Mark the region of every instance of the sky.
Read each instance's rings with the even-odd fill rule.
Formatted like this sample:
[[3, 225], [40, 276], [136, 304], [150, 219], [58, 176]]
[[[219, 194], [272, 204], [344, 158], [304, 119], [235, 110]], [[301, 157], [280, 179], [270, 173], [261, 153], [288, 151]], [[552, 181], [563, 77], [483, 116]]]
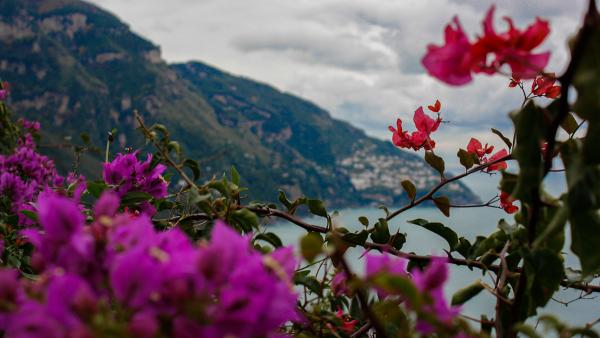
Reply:
[[[169, 62], [202, 61], [234, 74], [246, 76], [310, 100], [329, 111], [334, 117], [347, 121], [378, 138], [389, 139], [391, 134], [386, 127], [397, 119], [410, 120], [415, 109], [433, 103], [437, 99], [441, 100], [443, 118], [447, 121], [433, 137], [437, 143], [436, 149], [446, 158], [454, 158], [458, 147], [465, 147], [472, 135], [497, 147], [503, 144], [489, 131], [492, 126], [511, 136], [508, 113], [520, 106], [522, 95], [518, 90], [507, 88], [508, 79], [504, 77], [479, 75], [471, 84], [460, 87], [448, 86], [428, 76], [420, 62], [428, 44], [442, 44], [444, 26], [457, 14], [470, 38], [479, 33], [482, 19], [492, 2], [483, 0], [235, 0], [91, 0], [96, 4], [112, 12], [129, 24], [133, 31], [161, 46], [163, 58]], [[567, 39], [577, 30], [585, 5], [585, 0], [497, 0], [496, 26], [499, 31], [506, 27], [501, 18], [510, 15], [521, 29], [538, 17], [550, 20], [551, 36], [536, 50], [553, 52], [547, 71], [561, 72], [567, 61]], [[459, 166], [457, 159], [448, 165], [451, 169]]]

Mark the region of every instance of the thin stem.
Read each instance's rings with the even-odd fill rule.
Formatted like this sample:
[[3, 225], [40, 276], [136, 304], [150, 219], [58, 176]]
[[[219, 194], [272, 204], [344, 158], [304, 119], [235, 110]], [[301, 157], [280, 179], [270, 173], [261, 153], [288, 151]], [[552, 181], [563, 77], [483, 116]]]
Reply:
[[434, 187], [427, 193], [418, 199], [412, 202], [389, 214], [386, 218], [387, 222], [402, 213], [428, 200], [440, 189], [446, 185], [450, 183], [461, 179], [472, 174], [483, 170], [494, 164], [513, 159], [511, 154], [498, 159], [481, 165], [480, 165], [469, 170], [464, 173], [460, 174], [448, 179], [442, 180], [439, 184]]
[[[176, 170], [181, 177], [188, 185], [190, 187], [197, 188], [195, 189], [200, 190], [193, 180], [189, 178], [185, 172], [181, 168], [181, 167], [174, 162], [169, 155], [168, 151], [163, 147], [156, 143], [155, 138], [149, 138], [153, 145], [161, 154], [164, 159], [172, 168]], [[144, 123], [142, 118], [140, 114], [136, 111], [134, 111], [135, 117], [143, 131], [146, 136], [150, 135], [150, 131]]]

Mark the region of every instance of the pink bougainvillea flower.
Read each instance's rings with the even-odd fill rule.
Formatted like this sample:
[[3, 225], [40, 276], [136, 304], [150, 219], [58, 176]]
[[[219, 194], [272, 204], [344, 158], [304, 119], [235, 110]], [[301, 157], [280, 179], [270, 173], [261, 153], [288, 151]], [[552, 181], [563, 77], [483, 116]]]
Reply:
[[[476, 70], [480, 70], [484, 72], [495, 72], [498, 68], [504, 64], [508, 64], [513, 74], [517, 74], [520, 78], [532, 78], [543, 71], [548, 62], [550, 53], [548, 52], [536, 54], [531, 51], [541, 44], [550, 32], [549, 25], [547, 21], [536, 18], [536, 21], [524, 30], [520, 30], [515, 27], [511, 18], [505, 17], [504, 19], [508, 25], [508, 30], [502, 33], [497, 33], [494, 28], [493, 21], [495, 6], [491, 6], [487, 13], [483, 23], [484, 35], [473, 45], [473, 59], [475, 63]], [[487, 62], [489, 53], [495, 55], [490, 64]]]
[[520, 209], [512, 203], [516, 200], [510, 196], [511, 195], [505, 192], [501, 192], [500, 195], [500, 204], [501, 208], [505, 210], [507, 213], [512, 214], [518, 211]]
[[[472, 73], [479, 73], [494, 74], [504, 65], [508, 65], [514, 75], [520, 78], [533, 78], [538, 74], [542, 73], [549, 60], [550, 52], [536, 53], [532, 51], [543, 42], [550, 32], [548, 21], [537, 18], [535, 22], [523, 30], [519, 30], [515, 27], [511, 18], [504, 18], [508, 26], [506, 31], [499, 33], [494, 29], [493, 18], [495, 9], [493, 5], [488, 11], [483, 22], [483, 34], [471, 43], [462, 29], [459, 20], [455, 17], [445, 30], [445, 42], [444, 46], [429, 45], [422, 62], [430, 75], [450, 85], [463, 85], [472, 81]], [[518, 80], [510, 82], [513, 87], [518, 84]]]
[[467, 147], [467, 152], [475, 154], [481, 159], [484, 155], [491, 154], [494, 148], [493, 146], [488, 146], [488, 144], [485, 144], [485, 146], [482, 146], [481, 142], [475, 138], [471, 138], [469, 143]]
[[437, 130], [441, 122], [441, 118], [434, 119], [426, 115], [422, 107], [419, 107], [414, 114], [413, 120], [418, 131], [423, 132], [429, 134]]
[[553, 99], [560, 96], [561, 88], [562, 87], [554, 85], [556, 78], [553, 73], [548, 75], [542, 75], [535, 78], [532, 84], [532, 94], [539, 96], [544, 96]]
[[[392, 140], [393, 144], [401, 148], [412, 149], [416, 151], [422, 148], [429, 150], [433, 149], [435, 146], [435, 142], [430, 138], [430, 134], [436, 131], [441, 123], [442, 119], [438, 116], [435, 120], [427, 115], [426, 115], [422, 107], [420, 107], [414, 112], [413, 120], [417, 130], [410, 133], [402, 129], [402, 120], [397, 118], [397, 129], [389, 125], [389, 130], [393, 133]], [[441, 104], [432, 108], [441, 108]]]
[[336, 296], [344, 295], [348, 295], [349, 291], [347, 283], [347, 274], [343, 271], [338, 271], [333, 277], [331, 281], [331, 289]]
[[443, 46], [439, 46], [431, 44], [427, 46], [427, 52], [422, 61], [422, 63], [430, 75], [450, 85], [462, 85], [472, 81], [471, 68], [471, 44], [463, 30], [458, 18], [454, 17], [451, 23], [448, 24], [445, 29], [445, 42]]
[[[421, 271], [417, 268], [411, 269], [412, 280], [419, 291], [429, 296], [430, 301], [422, 305], [421, 311], [434, 316], [440, 323], [450, 323], [460, 312], [461, 307], [451, 306], [445, 299], [443, 288], [447, 281], [449, 275], [447, 259], [443, 257], [432, 257], [431, 261], [425, 269]], [[427, 318], [419, 318], [416, 326], [416, 330], [423, 334], [428, 335], [434, 332], [434, 327]]]

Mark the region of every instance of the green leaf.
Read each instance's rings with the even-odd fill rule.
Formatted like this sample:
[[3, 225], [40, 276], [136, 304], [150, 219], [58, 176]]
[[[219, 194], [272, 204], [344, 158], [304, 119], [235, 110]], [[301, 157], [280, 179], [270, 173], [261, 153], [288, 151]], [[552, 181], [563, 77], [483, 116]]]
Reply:
[[374, 284], [389, 293], [395, 294], [399, 294], [405, 296], [409, 301], [413, 309], [417, 309], [420, 307], [421, 301], [420, 293], [419, 292], [411, 280], [407, 277], [391, 275], [384, 272], [376, 274], [372, 280]]
[[306, 287], [312, 292], [320, 296], [321, 296], [323, 290], [321, 285], [319, 281], [314, 277], [308, 274], [311, 271], [301, 271], [295, 273], [294, 278], [294, 285], [301, 285]]
[[514, 325], [514, 330], [521, 333], [530, 338], [542, 338], [536, 332], [534, 328], [524, 323], [518, 323]]
[[463, 257], [468, 258], [469, 252], [471, 248], [471, 244], [468, 240], [463, 237], [460, 237], [458, 243], [458, 244], [455, 249], [455, 251], [462, 255]]
[[125, 205], [130, 205], [139, 203], [151, 200], [153, 197], [149, 194], [145, 192], [139, 191], [133, 191], [128, 193], [121, 199], [121, 203]]
[[505, 219], [504, 220], [503, 218], [498, 221], [498, 228], [508, 235], [510, 235], [517, 229], [517, 225], [508, 223]]
[[366, 241], [370, 233], [366, 230], [364, 230], [359, 232], [353, 233], [347, 233], [343, 235], [341, 237], [343, 241], [349, 244], [353, 247], [357, 245], [362, 246]]
[[283, 246], [281, 239], [275, 234], [271, 232], [265, 232], [267, 233], [262, 233], [258, 234], [255, 238], [255, 240], [261, 240], [266, 242], [272, 245], [273, 247], [278, 248], [282, 246]]
[[278, 200], [289, 210], [291, 208], [292, 204], [292, 202], [291, 201], [287, 199], [285, 192], [283, 190], [279, 190], [278, 196]]
[[313, 262], [316, 257], [323, 251], [323, 239], [319, 233], [314, 232], [310, 232], [303, 236], [300, 241], [300, 245], [301, 253], [305, 260], [309, 262]]
[[366, 227], [370, 226], [369, 225], [369, 221], [368, 218], [364, 216], [360, 216], [358, 219], [361, 224]]
[[450, 217], [450, 202], [448, 198], [449, 197], [442, 196], [441, 197], [433, 198], [433, 201], [436, 206], [446, 217]]
[[382, 218], [380, 218], [378, 222], [374, 225], [374, 230], [371, 234], [370, 236], [373, 241], [374, 242], [380, 244], [387, 244], [390, 239], [390, 234], [388, 224], [386, 220]]
[[542, 158], [540, 149], [546, 125], [543, 112], [533, 101], [531, 101], [520, 111], [511, 113], [511, 117], [515, 126], [517, 142], [513, 152], [514, 158], [518, 161], [520, 170], [515, 189], [512, 195], [524, 202], [531, 202], [534, 190], [540, 187], [543, 174]]
[[168, 130], [166, 126], [165, 125], [156, 123], [157, 124], [153, 124], [150, 128], [150, 130], [155, 130], [161, 132], [164, 136], [168, 135]]
[[474, 164], [479, 163], [479, 159], [477, 158], [476, 154], [471, 153], [463, 149], [458, 149], [460, 150], [456, 153], [462, 166], [467, 170], [471, 168]]
[[237, 186], [241, 185], [240, 184], [240, 176], [238, 172], [235, 167], [236, 166], [231, 166], [231, 177], [232, 183], [233, 183]]
[[198, 162], [194, 160], [190, 159], [186, 159], [183, 163], [183, 166], [188, 168], [192, 171], [193, 177], [193, 181], [196, 181], [200, 176], [200, 168]]
[[415, 185], [409, 180], [403, 180], [401, 183], [401, 184], [403, 188], [406, 192], [410, 200], [410, 201], [414, 201], [416, 196], [416, 192], [417, 192]]
[[600, 242], [600, 165], [585, 163], [581, 141], [571, 140], [564, 143], [561, 148], [561, 154], [566, 170], [567, 185], [569, 190], [567, 201], [569, 209], [569, 220], [571, 231], [571, 249], [579, 258], [584, 275], [590, 275], [600, 272], [600, 250], [597, 249]]
[[181, 145], [176, 141], [171, 141], [167, 144], [167, 148], [169, 152], [173, 151], [179, 156], [180, 156], [182, 152]]
[[565, 117], [565, 118], [561, 123], [561, 127], [569, 134], [573, 134], [578, 128], [578, 124], [576, 120], [572, 114], [568, 113]]
[[416, 219], [407, 222], [413, 224], [414, 224], [422, 227], [438, 235], [443, 238], [448, 242], [450, 250], [454, 251], [458, 244], [458, 237], [456, 233], [451, 229], [445, 226], [441, 223], [436, 222], [432, 223], [426, 220], [422, 219]]
[[250, 232], [254, 229], [257, 229], [259, 224], [257, 215], [253, 212], [245, 208], [237, 210], [230, 213], [230, 218], [231, 222], [238, 226], [245, 232]]
[[451, 305], [454, 306], [463, 304], [480, 293], [484, 288], [482, 284], [481, 280], [477, 280], [477, 281], [459, 290], [452, 296]]
[[[473, 259], [481, 256], [487, 253], [491, 250], [498, 253], [501, 249], [509, 238], [504, 231], [498, 230], [493, 233], [487, 237], [481, 236], [477, 236], [475, 242], [472, 246], [470, 251], [469, 258]], [[493, 257], [497, 257], [494, 254]]]
[[493, 133], [499, 137], [508, 147], [509, 149], [512, 148], [512, 142], [498, 130], [494, 128], [491, 128], [492, 133]]
[[103, 191], [107, 189], [108, 187], [104, 181], [88, 181], [87, 184], [87, 191], [95, 198], [99, 198]]
[[535, 314], [538, 307], [542, 307], [546, 305], [553, 295], [560, 288], [560, 283], [564, 277], [564, 272], [563, 261], [560, 254], [547, 249], [540, 249], [524, 256], [525, 260], [524, 270], [527, 274], [527, 288], [526, 295], [529, 301], [529, 310], [527, 314], [522, 314], [522, 319]]
[[433, 151], [426, 151], [425, 154], [425, 161], [433, 168], [440, 173], [441, 176], [443, 176], [445, 169], [445, 167], [444, 160], [440, 157], [434, 154]]
[[598, 113], [600, 110], [600, 58], [597, 56], [600, 55], [600, 28], [595, 28], [588, 40], [588, 42], [579, 64], [575, 71], [572, 83], [577, 91], [577, 98], [573, 107], [575, 112], [582, 118], [588, 120], [599, 120]]
[[404, 337], [403, 333], [410, 332], [410, 323], [407, 316], [404, 312], [401, 307], [400, 308], [395, 300], [383, 300], [373, 304], [372, 307], [374, 313], [384, 326], [390, 337]]
[[402, 233], [396, 233], [396, 234], [392, 236], [391, 244], [393, 248], [394, 248], [397, 250], [401, 250], [403, 246], [406, 242], [406, 235]]
[[315, 199], [309, 199], [307, 202], [309, 209], [310, 212], [315, 215], [323, 217], [327, 217], [328, 215], [324, 204], [323, 201]]
[[[39, 221], [38, 220], [38, 216], [36, 212], [29, 210], [20, 210], [21, 215], [22, 214], [31, 220], [35, 222]], [[1, 255], [1, 251], [0, 253]]]

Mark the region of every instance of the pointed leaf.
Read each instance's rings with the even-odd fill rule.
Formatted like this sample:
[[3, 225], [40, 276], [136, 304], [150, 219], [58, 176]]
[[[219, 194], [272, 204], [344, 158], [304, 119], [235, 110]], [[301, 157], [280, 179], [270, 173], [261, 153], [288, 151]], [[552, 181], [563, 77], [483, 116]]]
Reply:
[[477, 281], [459, 290], [452, 295], [451, 305], [454, 306], [463, 304], [480, 293], [484, 288], [482, 284], [481, 280], [477, 280]]
[[414, 201], [416, 196], [416, 192], [417, 192], [415, 185], [409, 180], [403, 180], [401, 183], [401, 184], [403, 188], [406, 192], [410, 200], [410, 201]]
[[313, 262], [316, 257], [323, 251], [323, 240], [320, 234], [313, 232], [308, 232], [300, 241], [300, 245], [301, 253], [305, 260], [309, 262]]
[[448, 198], [444, 196], [440, 196], [442, 197], [437, 197], [433, 199], [433, 201], [436, 206], [446, 217], [450, 217], [450, 202]]
[[445, 165], [444, 160], [440, 157], [436, 155], [431, 151], [426, 151], [425, 154], [425, 159], [428, 164], [437, 171], [443, 176], [445, 169]]
[[491, 128], [492, 133], [493, 133], [499, 137], [508, 147], [509, 149], [512, 148], [512, 142], [506, 137], [498, 130], [494, 128]]
[[454, 251], [458, 244], [458, 237], [456, 233], [451, 229], [445, 226], [441, 223], [435, 222], [431, 223], [426, 220], [422, 219], [416, 219], [407, 222], [413, 224], [414, 224], [422, 227], [438, 235], [443, 238], [448, 242], [450, 250]]
[[315, 199], [310, 199], [307, 201], [310, 212], [315, 215], [323, 217], [327, 217], [328, 215], [324, 204], [323, 201]]

